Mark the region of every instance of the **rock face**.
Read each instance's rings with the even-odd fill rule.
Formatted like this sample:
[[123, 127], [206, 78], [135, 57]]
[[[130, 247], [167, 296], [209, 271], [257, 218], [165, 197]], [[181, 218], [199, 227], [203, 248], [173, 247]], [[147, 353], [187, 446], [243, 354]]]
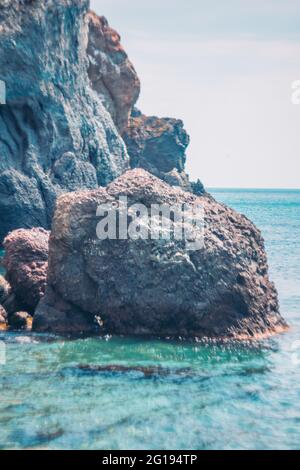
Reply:
[[[0, 241], [14, 228], [39, 226], [48, 228], [51, 222], [56, 196], [64, 191], [83, 188], [94, 188], [108, 183], [128, 168], [128, 157], [125, 146], [110, 115], [98, 94], [89, 87], [87, 50], [88, 40], [88, 22], [86, 17], [89, 5], [88, 0], [7, 0], [0, 3], [0, 79], [6, 83], [6, 104], [0, 106]], [[116, 109], [118, 122], [122, 122], [127, 111], [122, 114], [119, 108], [123, 106], [119, 99]], [[109, 55], [117, 60], [118, 54], [116, 50]], [[123, 65], [121, 76], [126, 75], [127, 68]], [[107, 43], [110, 32], [104, 32]], [[114, 43], [112, 32], [110, 44]]]
[[[38, 1], [6, 0], [0, 4], [0, 80], [6, 83], [6, 104], [0, 104], [0, 243], [9, 232], [17, 228], [30, 228], [36, 226], [50, 228], [56, 197], [64, 192], [105, 186], [131, 166], [144, 168], [171, 184], [192, 192], [194, 188], [184, 171], [185, 153], [189, 138], [179, 119], [147, 117], [133, 109], [140, 92], [140, 82], [133, 66], [120, 43], [120, 35], [109, 26], [106, 19], [88, 11], [89, 0], [44, 0]], [[129, 157], [122, 136], [128, 146]]]
[[128, 122], [132, 109], [138, 98], [140, 91], [140, 82], [134, 68], [120, 42], [120, 37], [118, 33], [108, 25], [106, 18], [97, 16], [94, 12], [89, 12], [87, 17], [89, 28], [89, 37], [87, 50], [89, 62], [88, 74], [93, 88], [99, 95], [104, 105], [111, 115], [121, 134], [127, 128]]
[[[92, 332], [138, 335], [149, 335], [183, 337], [253, 337], [285, 329], [285, 324], [278, 312], [277, 294], [273, 284], [269, 281], [267, 264], [263, 240], [260, 233], [247, 218], [220, 204], [207, 194], [200, 197], [172, 187], [141, 169], [128, 171], [108, 186], [94, 191], [70, 193], [59, 197], [50, 238], [48, 284], [45, 295], [41, 300], [35, 313], [33, 328], [38, 331]], [[96, 230], [101, 219], [95, 215], [99, 205], [115, 201], [120, 196], [127, 196], [129, 206], [140, 202], [149, 208], [151, 204], [178, 204], [201, 205], [205, 213], [204, 247], [191, 250], [184, 240], [169, 239], [97, 239]]]
[[11, 293], [11, 287], [5, 278], [1, 275], [0, 276], [0, 305], [1, 305], [7, 300]]
[[204, 194], [205, 190], [203, 185], [199, 180], [195, 183], [189, 181], [189, 176], [185, 173], [186, 151], [190, 141], [189, 136], [183, 126], [183, 121], [172, 118], [159, 118], [155, 116], [145, 116], [136, 109], [134, 109], [128, 123], [128, 127], [124, 131], [123, 136], [129, 155], [131, 168], [143, 168], [171, 185], [181, 187], [184, 191], [192, 192], [198, 195]]
[[160, 118], [153, 116], [146, 116], [135, 110], [134, 110], [126, 130], [123, 135], [124, 140], [126, 144], [130, 158], [130, 166], [133, 168], [143, 168], [172, 185], [181, 187], [187, 191], [192, 189], [187, 176], [184, 171], [186, 159], [185, 152], [190, 140], [181, 120], [170, 118]]
[[33, 314], [38, 303], [44, 294], [46, 285], [48, 262], [48, 250], [49, 232], [41, 228], [35, 228], [30, 230], [22, 229], [17, 230], [9, 234], [4, 241], [5, 255], [3, 264], [6, 269], [6, 279], [12, 287], [11, 296], [3, 303], [7, 311], [12, 314], [19, 310], [25, 310], [30, 313]]

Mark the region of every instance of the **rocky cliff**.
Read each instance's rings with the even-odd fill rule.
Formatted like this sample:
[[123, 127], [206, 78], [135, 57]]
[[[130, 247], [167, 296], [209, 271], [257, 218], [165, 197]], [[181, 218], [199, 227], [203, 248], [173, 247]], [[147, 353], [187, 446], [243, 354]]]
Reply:
[[[4, 240], [6, 279], [0, 277], [0, 327], [30, 327], [32, 314], [34, 329], [40, 331], [104, 333], [221, 338], [238, 337], [251, 338], [284, 330], [286, 325], [279, 313], [276, 289], [269, 280], [266, 256], [261, 234], [249, 220], [217, 202], [205, 192], [201, 182], [191, 183], [185, 172], [186, 150], [190, 139], [181, 120], [144, 115], [135, 108], [140, 89], [140, 82], [133, 66], [120, 43], [120, 36], [108, 24], [107, 20], [90, 12], [88, 0], [5, 0], [0, 3], [0, 79], [6, 83], [6, 104], [0, 104], [0, 241], [15, 228], [48, 227], [53, 223], [48, 252], [49, 233], [42, 228], [12, 231]], [[169, 237], [164, 227], [166, 237], [153, 238], [96, 239], [97, 211], [98, 205], [113, 202], [120, 196], [127, 196], [129, 204], [142, 204], [147, 206], [201, 204], [205, 214], [205, 244], [192, 252], [185, 243]], [[143, 230], [149, 227], [145, 221]]]
[[[99, 185], [105, 185], [128, 168], [128, 155], [123, 141], [110, 114], [99, 95], [89, 86], [87, 53], [88, 39], [88, 14], [89, 2], [85, 0], [7, 0], [0, 2], [0, 79], [6, 83], [6, 104], [0, 106], [0, 241], [11, 230], [18, 227], [50, 226], [56, 197], [62, 192], [82, 188], [95, 188]], [[118, 102], [116, 121], [121, 122], [124, 118], [118, 110], [123, 105]]]
[[140, 92], [140, 83], [134, 68], [120, 42], [120, 35], [109, 26], [107, 20], [90, 12], [88, 0], [4, 0], [0, 5], [0, 80], [5, 82], [7, 91], [6, 104], [0, 104], [0, 243], [9, 231], [16, 228], [40, 226], [50, 228], [56, 197], [63, 192], [106, 185], [130, 166], [145, 168], [169, 183], [192, 191], [193, 187], [184, 171], [185, 153], [189, 138], [181, 121], [168, 118], [146, 117], [133, 109]]

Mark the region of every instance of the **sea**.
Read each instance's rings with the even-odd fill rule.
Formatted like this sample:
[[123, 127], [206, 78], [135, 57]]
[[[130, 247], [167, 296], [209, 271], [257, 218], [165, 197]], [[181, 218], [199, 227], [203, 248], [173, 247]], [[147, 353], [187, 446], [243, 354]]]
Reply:
[[101, 450], [160, 449], [198, 450], [205, 449], [300, 449], [300, 190], [213, 189], [212, 193], [216, 198], [248, 216], [262, 230], [268, 255], [271, 280], [275, 282], [279, 293], [281, 313], [291, 326], [288, 332], [257, 343], [209, 344], [117, 337], [68, 339], [56, 336], [19, 332], [0, 332], [0, 449], [97, 449]]

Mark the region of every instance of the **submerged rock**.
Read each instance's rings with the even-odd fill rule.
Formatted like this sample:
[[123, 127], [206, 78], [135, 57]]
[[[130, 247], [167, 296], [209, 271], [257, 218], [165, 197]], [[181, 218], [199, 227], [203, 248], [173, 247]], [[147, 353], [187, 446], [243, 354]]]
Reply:
[[48, 265], [48, 250], [49, 232], [41, 228], [35, 228], [31, 229], [19, 229], [10, 233], [5, 239], [3, 243], [5, 250], [5, 255], [3, 260], [3, 264], [6, 269], [6, 278], [11, 286], [12, 292], [11, 296], [7, 298], [4, 304], [9, 313], [13, 313], [17, 310], [25, 310], [32, 314], [45, 291]]
[[[0, 3], [0, 79], [6, 83], [6, 104], [0, 104], [0, 243], [9, 231], [18, 228], [29, 228], [35, 226], [50, 227], [56, 197], [60, 192], [83, 188], [92, 188], [109, 183], [129, 166], [127, 151], [110, 114], [97, 93], [89, 86], [87, 53], [88, 35], [88, 21], [86, 17], [89, 5], [88, 0], [49, 0], [31, 1], [7, 0]], [[126, 100], [125, 95], [118, 105], [118, 115], [127, 113], [123, 105]], [[110, 57], [117, 57], [117, 52], [110, 51]], [[122, 80], [127, 69], [122, 66]], [[124, 92], [125, 86], [120, 88], [120, 94]]]
[[[33, 327], [36, 331], [57, 331], [61, 332], [92, 331], [96, 326], [100, 333], [106, 333], [153, 336], [215, 338], [244, 336], [249, 338], [282, 330], [287, 326], [279, 314], [277, 293], [273, 284], [269, 281], [267, 261], [262, 237], [258, 229], [245, 217], [217, 202], [208, 193], [200, 197], [172, 187], [141, 169], [135, 169], [127, 172], [105, 188], [87, 192], [68, 193], [58, 199], [49, 246], [49, 260], [48, 283], [45, 296], [41, 300], [35, 313]], [[151, 204], [202, 206], [205, 217], [204, 246], [194, 250], [182, 240], [168, 239], [166, 230], [164, 239], [97, 239], [96, 232], [100, 218], [95, 215], [99, 205], [113, 202], [120, 196], [127, 196], [129, 206], [140, 202], [149, 208]], [[148, 222], [142, 222], [142, 229], [148, 229]], [[200, 227], [194, 229], [197, 236]]]
[[100, 365], [80, 364], [76, 367], [80, 370], [89, 373], [101, 373], [122, 374], [135, 373], [142, 374], [145, 378], [160, 377], [166, 377], [171, 375], [178, 376], [183, 376], [185, 377], [192, 376], [192, 372], [191, 368], [178, 368], [172, 369], [166, 368], [159, 366], [127, 366], [116, 364]]

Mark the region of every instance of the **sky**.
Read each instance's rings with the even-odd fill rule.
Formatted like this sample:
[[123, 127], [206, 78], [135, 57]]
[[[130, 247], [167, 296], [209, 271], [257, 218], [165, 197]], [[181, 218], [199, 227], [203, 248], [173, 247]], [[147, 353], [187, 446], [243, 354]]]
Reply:
[[168, 116], [182, 119], [191, 139], [187, 152], [187, 170], [192, 180], [200, 178], [206, 187], [287, 188], [300, 188], [300, 105], [292, 104], [292, 83], [300, 78], [300, 0], [295, 0], [91, 0], [91, 8], [99, 14], [106, 16], [110, 24], [121, 35], [122, 43], [135, 67], [143, 85], [137, 106], [146, 115]]

